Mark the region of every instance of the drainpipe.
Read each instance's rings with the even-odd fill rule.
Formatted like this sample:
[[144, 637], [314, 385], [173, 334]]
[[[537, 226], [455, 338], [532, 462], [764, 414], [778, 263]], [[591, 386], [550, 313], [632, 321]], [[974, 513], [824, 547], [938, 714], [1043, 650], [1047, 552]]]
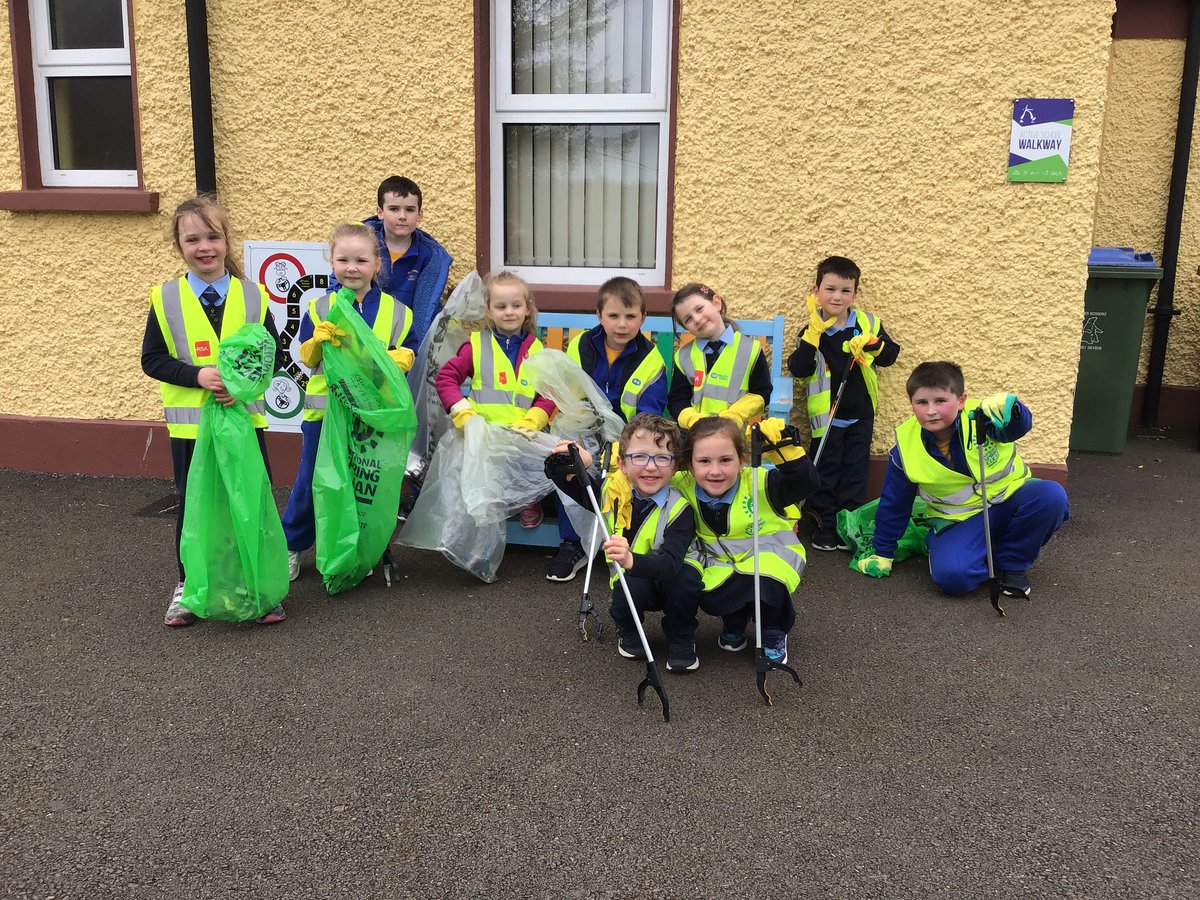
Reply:
[[213, 124], [206, 0], [185, 0], [192, 123], [197, 193], [215, 193], [217, 189]]
[[1181, 312], [1173, 305], [1180, 238], [1197, 94], [1197, 77], [1200, 72], [1200, 0], [1190, 0], [1189, 16], [1172, 172], [1166, 218], [1162, 262], [1164, 272], [1159, 287], [1157, 305], [1149, 311], [1154, 318], [1142, 417], [1143, 428], [1156, 426], [1166, 356], [1170, 323]]

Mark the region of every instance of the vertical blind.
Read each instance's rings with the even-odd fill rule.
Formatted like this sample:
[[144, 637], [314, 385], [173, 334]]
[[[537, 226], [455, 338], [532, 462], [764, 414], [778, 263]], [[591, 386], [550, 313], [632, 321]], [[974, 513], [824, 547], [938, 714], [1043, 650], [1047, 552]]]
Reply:
[[[597, 124], [577, 121], [539, 124], [507, 124], [503, 126], [505, 193], [505, 264], [523, 266], [651, 268], [655, 267], [661, 126], [648, 123]], [[651, 90], [652, 3], [631, 0], [513, 0], [513, 94], [553, 95], [588, 94], [646, 94]]]

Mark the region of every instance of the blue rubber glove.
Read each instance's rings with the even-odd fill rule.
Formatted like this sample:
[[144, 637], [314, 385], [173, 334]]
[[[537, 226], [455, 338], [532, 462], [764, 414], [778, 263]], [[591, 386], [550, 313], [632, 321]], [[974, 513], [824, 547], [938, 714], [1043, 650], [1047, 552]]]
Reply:
[[1005, 427], [1009, 424], [1013, 407], [1017, 400], [1016, 394], [998, 393], [985, 398], [980, 404], [980, 408], [989, 419], [995, 428], [1000, 429]]

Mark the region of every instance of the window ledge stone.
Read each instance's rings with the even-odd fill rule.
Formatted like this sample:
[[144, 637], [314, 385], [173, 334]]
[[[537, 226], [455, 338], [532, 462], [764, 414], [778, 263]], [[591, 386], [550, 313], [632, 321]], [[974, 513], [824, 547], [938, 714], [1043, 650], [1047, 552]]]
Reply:
[[70, 187], [66, 188], [34, 188], [22, 190], [0, 192], [0, 209], [19, 212], [29, 211], [127, 212], [146, 213], [158, 212], [160, 194], [139, 188]]

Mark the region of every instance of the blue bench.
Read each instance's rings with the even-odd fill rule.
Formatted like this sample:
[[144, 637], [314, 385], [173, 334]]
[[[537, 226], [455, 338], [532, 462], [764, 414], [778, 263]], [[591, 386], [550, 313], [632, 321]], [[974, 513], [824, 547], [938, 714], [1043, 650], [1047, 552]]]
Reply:
[[[769, 357], [773, 388], [768, 415], [789, 421], [793, 402], [793, 378], [784, 371], [785, 326], [783, 315], [767, 320], [737, 320], [742, 334], [758, 338]], [[546, 348], [565, 351], [571, 339], [598, 324], [593, 313], [538, 313], [538, 335]], [[672, 318], [664, 316], [648, 316], [642, 330], [657, 346], [667, 364], [667, 378], [673, 375], [673, 360], [677, 339], [682, 346], [694, 339], [690, 333], [679, 329], [678, 336], [672, 326]], [[540, 525], [531, 529], [522, 528], [513, 518], [507, 522], [507, 540], [509, 544], [557, 547], [560, 541], [557, 519], [547, 517]]]

